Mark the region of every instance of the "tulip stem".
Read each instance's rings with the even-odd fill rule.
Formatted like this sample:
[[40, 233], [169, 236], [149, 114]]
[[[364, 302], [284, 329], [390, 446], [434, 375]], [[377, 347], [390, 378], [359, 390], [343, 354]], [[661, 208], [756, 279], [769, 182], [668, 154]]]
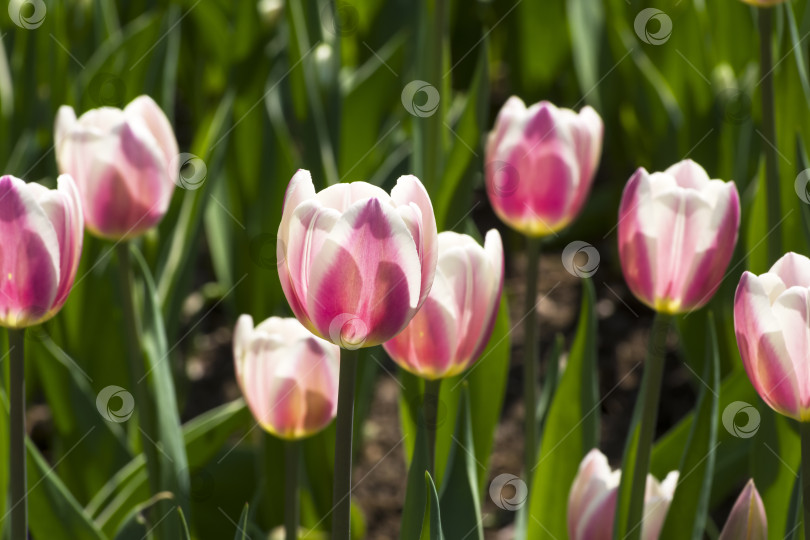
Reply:
[[800, 422], [801, 450], [801, 477], [802, 493], [803, 515], [805, 538], [810, 538], [810, 423], [806, 422]]
[[24, 539], [28, 537], [27, 532], [26, 470], [25, 438], [26, 434], [25, 425], [24, 336], [24, 329], [8, 329], [9, 354], [10, 359], [10, 496], [11, 539]]
[[[147, 434], [154, 437], [153, 420], [149, 398], [141, 382], [145, 376], [143, 359], [140, 353], [141, 349], [134, 300], [134, 289], [131, 271], [130, 246], [125, 240], [116, 244], [124, 321], [126, 340], [124, 345], [130, 376], [130, 383], [134, 391], [137, 410], [137, 416], [140, 426], [141, 435]], [[159, 478], [157, 449], [152, 442], [141, 436], [141, 444], [146, 463], [148, 480], [152, 494], [157, 494], [159, 490]]]
[[[655, 316], [650, 334], [648, 355], [641, 387], [634, 412], [632, 425], [634, 431], [638, 429], [636, 452], [632, 467], [632, 477], [627, 479], [631, 484], [625, 534], [624, 539], [634, 540], [640, 537], [646, 483], [649, 467], [651, 448], [655, 432], [664, 369], [667, 337], [672, 319], [671, 315], [659, 312]], [[625, 461], [629, 450], [633, 447], [634, 438], [631, 433], [625, 451]], [[629, 463], [624, 463], [626, 472]], [[622, 476], [622, 484], [626, 477]], [[620, 496], [624, 490], [620, 488]], [[636, 429], [636, 419], [639, 423]]]
[[774, 263], [783, 255], [781, 234], [777, 228], [782, 217], [780, 196], [779, 175], [776, 146], [777, 142], [775, 122], [772, 53], [772, 9], [768, 8], [757, 9], [760, 38], [760, 62], [763, 135], [765, 139], [764, 151], [765, 155], [765, 172], [767, 203], [767, 221], [769, 233], [773, 236], [767, 241], [769, 265]]
[[427, 433], [428, 453], [428, 471], [434, 478], [435, 468], [435, 457], [436, 435], [440, 390], [442, 379], [430, 380], [426, 379], [424, 383], [424, 395], [423, 399], [424, 419]]
[[524, 439], [524, 460], [525, 472], [528, 479], [534, 467], [537, 449], [537, 424], [536, 420], [537, 398], [537, 352], [538, 348], [537, 339], [537, 293], [540, 270], [540, 239], [527, 236], [527, 258], [524, 329], [523, 358], [524, 370], [524, 412], [525, 416]]
[[351, 506], [352, 445], [355, 385], [355, 378], [358, 350], [341, 349], [340, 361], [338, 397], [338, 403], [336, 423], [336, 437], [334, 471], [332, 532], [331, 539], [336, 540], [349, 540], [351, 529], [350, 513]]
[[286, 440], [285, 445], [285, 522], [286, 540], [297, 540], [297, 536], [299, 521], [299, 454], [301, 446], [298, 440]]

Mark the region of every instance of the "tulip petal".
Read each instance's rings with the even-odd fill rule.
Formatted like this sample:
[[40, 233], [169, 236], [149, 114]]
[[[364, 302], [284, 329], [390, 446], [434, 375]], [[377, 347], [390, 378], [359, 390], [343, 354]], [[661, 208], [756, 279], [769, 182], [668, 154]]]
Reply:
[[748, 540], [766, 540], [768, 536], [767, 529], [767, 517], [763, 502], [752, 480], [749, 480], [733, 507], [718, 540], [736, 540], [742, 538]]
[[[165, 167], [169, 167], [179, 154], [178, 145], [171, 124], [163, 111], [152, 98], [146, 95], [141, 95], [128, 104], [124, 109], [124, 113], [128, 118], [129, 122], [143, 121], [151, 134], [157, 142], [157, 145], [162, 152], [165, 159]], [[178, 171], [169, 171], [169, 177], [173, 182]]]
[[802, 287], [810, 287], [810, 260], [806, 257], [791, 252], [782, 256], [773, 266], [768, 273], [777, 275], [784, 284], [786, 288], [797, 286]]

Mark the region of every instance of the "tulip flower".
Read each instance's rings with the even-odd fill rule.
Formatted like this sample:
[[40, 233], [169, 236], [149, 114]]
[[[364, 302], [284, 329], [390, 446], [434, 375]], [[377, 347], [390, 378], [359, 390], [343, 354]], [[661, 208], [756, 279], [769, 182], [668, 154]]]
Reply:
[[489, 199], [498, 217], [511, 227], [531, 237], [540, 237], [555, 233], [573, 221], [583, 207], [591, 186], [601, 153], [603, 126], [600, 116], [588, 105], [578, 113], [568, 109], [559, 109], [547, 101], [540, 102], [527, 108], [520, 98], [513, 96], [508, 99], [500, 111], [486, 145], [486, 183]]
[[76, 185], [70, 175], [60, 175], [57, 180], [57, 189], [51, 190], [37, 183], [27, 183], [13, 176], [0, 176], [0, 237], [3, 241], [0, 274], [4, 278], [0, 290], [0, 325], [10, 328], [22, 328], [41, 323], [53, 317], [66, 301], [76, 275], [83, 243], [83, 225], [82, 210]]
[[488, 231], [483, 248], [470, 236], [453, 232], [443, 232], [438, 235], [438, 262], [432, 289], [423, 306], [403, 331], [383, 345], [385, 350], [402, 368], [430, 380], [450, 377], [464, 371], [477, 360], [490, 338], [499, 305], [503, 282], [504, 255], [500, 235], [495, 229]]
[[[592, 449], [582, 461], [570, 491], [567, 516], [569, 536], [571, 540], [611, 540], [613, 536], [613, 529], [618, 489], [621, 477], [621, 470], [612, 471], [605, 456], [597, 449]], [[671, 471], [661, 483], [651, 475], [647, 476], [641, 536], [642, 540], [654, 540], [658, 538], [678, 481], [679, 475], [678, 471]]]
[[810, 365], [807, 360], [810, 343], [810, 321], [808, 317], [807, 306], [810, 299], [810, 258], [794, 253], [787, 253], [774, 264], [768, 272], [757, 276], [749, 272], [743, 273], [736, 291], [734, 306], [734, 323], [738, 346], [742, 360], [750, 380], [762, 399], [775, 411], [803, 422], [810, 422]]
[[754, 484], [753, 480], [749, 480], [745, 487], [736, 501], [731, 511], [718, 540], [735, 540], [739, 539], [754, 540], [766, 540], [768, 536], [767, 531], [767, 518], [763, 502]]
[[88, 230], [96, 236], [117, 240], [137, 237], [160, 221], [166, 212], [174, 189], [178, 171], [178, 146], [170, 123], [156, 103], [149, 96], [139, 96], [123, 109], [106, 107], [90, 110], [77, 119], [74, 110], [68, 106], [59, 107], [55, 128], [55, 150], [60, 171], [72, 175], [78, 186]]
[[241, 315], [234, 330], [233, 347], [236, 377], [249, 408], [258, 422], [266, 431], [285, 439], [299, 439], [313, 434], [328, 426], [336, 416], [340, 348], [313, 335], [294, 318], [271, 317], [255, 327], [251, 315]]
[[661, 313], [676, 314], [700, 308], [709, 301], [719, 286], [731, 258], [738, 235], [740, 216], [739, 196], [734, 183], [710, 179], [703, 168], [692, 160], [684, 160], [670, 167], [662, 173], [650, 173], [640, 167], [625, 186], [620, 206], [618, 227], [619, 251], [624, 276], [631, 290], [639, 300]]
[[308, 170], [299, 170], [290, 181], [285, 197], [277, 245], [278, 271], [284, 293], [296, 317], [313, 333], [346, 349], [354, 349], [380, 344], [398, 334], [408, 323], [425, 301], [432, 285], [437, 259], [437, 230], [431, 202], [421, 182], [415, 176], [401, 176], [390, 195], [376, 186], [362, 182], [336, 184], [316, 193]]

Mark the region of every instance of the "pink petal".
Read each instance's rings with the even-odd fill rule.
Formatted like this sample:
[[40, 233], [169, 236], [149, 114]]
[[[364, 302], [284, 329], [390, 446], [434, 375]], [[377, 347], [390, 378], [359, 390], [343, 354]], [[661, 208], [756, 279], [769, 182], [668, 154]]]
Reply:
[[810, 287], [810, 258], [790, 252], [782, 256], [773, 266], [768, 272], [776, 275], [780, 278], [787, 288], [796, 286], [805, 287]]
[[733, 506], [725, 525], [718, 540], [734, 540], [742, 538], [749, 540], [766, 540], [768, 536], [767, 527], [767, 517], [763, 502], [752, 480], [749, 480]]
[[641, 206], [649, 180], [649, 175], [644, 168], [639, 168], [630, 179], [624, 189], [620, 206], [618, 224], [618, 237], [620, 260], [625, 280], [635, 296], [650, 307], [655, 307], [655, 281], [653, 260], [656, 254], [656, 246], [645, 232], [639, 215]]
[[[152, 98], [146, 95], [141, 95], [128, 104], [124, 109], [124, 114], [129, 118], [136, 118], [142, 120], [156, 141], [165, 158], [165, 166], [168, 167], [175, 160], [179, 153], [177, 142], [171, 125], [165, 114]], [[174, 172], [170, 172], [170, 179], [174, 181]]]

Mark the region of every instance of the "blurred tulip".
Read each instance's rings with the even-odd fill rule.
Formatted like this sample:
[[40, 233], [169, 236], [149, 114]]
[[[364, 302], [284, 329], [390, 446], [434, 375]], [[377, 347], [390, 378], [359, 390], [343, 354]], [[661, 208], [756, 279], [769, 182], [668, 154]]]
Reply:
[[810, 318], [807, 307], [810, 300], [810, 258], [793, 253], [787, 253], [775, 263], [767, 273], [757, 276], [749, 272], [743, 273], [736, 291], [734, 306], [734, 322], [738, 346], [743, 363], [753, 385], [764, 401], [777, 412], [804, 422], [810, 421], [810, 364], [807, 360], [810, 349]]
[[430, 294], [422, 307], [404, 330], [395, 337], [384, 343], [385, 351], [403, 368], [417, 375], [431, 380], [453, 376], [464, 371], [477, 360], [490, 338], [499, 306], [503, 282], [504, 255], [500, 235], [495, 229], [488, 231], [483, 248], [471, 236], [450, 232], [443, 232], [438, 235], [439, 253], [436, 274]]
[[768, 536], [767, 531], [767, 517], [762, 500], [754, 484], [753, 480], [749, 480], [734, 505], [718, 540], [735, 540], [739, 539], [754, 540], [766, 540]]
[[313, 335], [294, 318], [271, 317], [255, 327], [251, 315], [241, 315], [234, 330], [233, 345], [236, 377], [251, 412], [266, 431], [285, 439], [299, 439], [313, 434], [328, 426], [336, 415], [338, 390], [339, 348], [332, 344]]
[[432, 285], [437, 261], [437, 230], [431, 202], [421, 182], [414, 176], [401, 176], [390, 196], [380, 188], [364, 182], [335, 184], [316, 194], [309, 171], [299, 170], [292, 178], [286, 192], [277, 245], [278, 271], [284, 293], [296, 317], [313, 333], [349, 350], [380, 344], [398, 334], [408, 323], [425, 301]]
[[27, 183], [13, 176], [0, 176], [0, 238], [2, 249], [0, 259], [0, 276], [4, 277], [0, 291], [0, 325], [10, 328], [22, 328], [44, 322], [54, 316], [66, 301], [76, 275], [83, 243], [83, 217], [76, 185], [69, 175], [60, 175], [57, 180], [57, 189], [50, 190], [37, 183]]
[[601, 152], [604, 125], [599, 115], [587, 105], [578, 114], [568, 109], [559, 109], [547, 101], [540, 102], [527, 108], [520, 98], [513, 96], [506, 101], [499, 114], [486, 146], [486, 183], [488, 196], [497, 215], [509, 226], [529, 236], [540, 237], [554, 233], [568, 225], [580, 212], [589, 193]]
[[178, 169], [178, 146], [170, 123], [156, 103], [149, 96], [139, 96], [123, 109], [103, 107], [86, 112], [77, 120], [74, 110], [68, 106], [59, 107], [55, 129], [55, 145], [57, 161], [61, 172], [69, 174], [75, 179], [81, 196], [87, 229], [96, 236], [112, 239], [125, 239], [138, 236], [158, 223], [166, 213], [175, 185]]
[[[571, 488], [568, 505], [568, 529], [571, 540], [611, 540], [613, 536], [613, 529], [618, 489], [621, 478], [621, 470], [611, 470], [606, 457], [597, 449], [592, 449], [584, 458]], [[678, 471], [671, 471], [663, 482], [659, 482], [651, 475], [647, 476], [641, 536], [642, 540], [654, 540], [658, 538], [678, 481], [679, 475]]]
[[737, 240], [740, 217], [739, 195], [734, 183], [710, 179], [703, 168], [692, 160], [684, 160], [662, 172], [649, 173], [640, 167], [625, 186], [620, 206], [618, 228], [619, 252], [625, 280], [637, 298], [655, 310], [670, 314], [682, 313], [702, 307], [709, 301], [719, 286], [732, 255]]

